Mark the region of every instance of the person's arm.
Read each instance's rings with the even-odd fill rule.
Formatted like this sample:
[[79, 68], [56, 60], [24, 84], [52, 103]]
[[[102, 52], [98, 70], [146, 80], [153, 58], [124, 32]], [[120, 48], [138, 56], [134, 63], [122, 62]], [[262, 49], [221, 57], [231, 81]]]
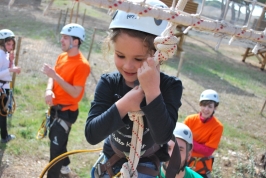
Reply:
[[44, 64], [42, 72], [46, 74], [49, 78], [51, 78], [59, 84], [63, 89], [65, 91], [74, 98], [78, 97], [82, 91], [83, 87], [84, 86], [74, 86], [65, 81], [61, 76], [57, 74], [53, 68], [47, 64]]
[[53, 79], [51, 78], [49, 78], [47, 84], [46, 91], [51, 90], [53, 90]]
[[161, 94], [152, 101], [146, 106], [141, 108], [144, 113], [147, 120], [151, 135], [154, 141], [158, 144], [162, 144], [166, 143], [171, 139], [178, 117], [178, 110], [181, 105], [182, 88], [182, 84], [180, 80], [174, 77], [168, 78], [161, 73], [161, 79], [160, 86]]
[[207, 157], [212, 155], [215, 150], [215, 148], [212, 148], [207, 146], [203, 144], [201, 144], [193, 140], [193, 151], [197, 152], [198, 153], [202, 154]]
[[90, 107], [89, 115], [86, 122], [85, 129], [85, 136], [87, 140], [90, 144], [97, 144], [103, 140], [107, 137], [112, 133], [125, 125], [120, 116], [120, 114], [116, 106], [115, 101], [121, 98], [120, 97], [120, 96], [113, 92], [113, 87], [115, 87], [112, 83], [111, 85], [107, 75], [108, 74], [104, 74], [98, 82], [97, 86], [95, 90], [94, 99], [91, 104], [91, 109]]

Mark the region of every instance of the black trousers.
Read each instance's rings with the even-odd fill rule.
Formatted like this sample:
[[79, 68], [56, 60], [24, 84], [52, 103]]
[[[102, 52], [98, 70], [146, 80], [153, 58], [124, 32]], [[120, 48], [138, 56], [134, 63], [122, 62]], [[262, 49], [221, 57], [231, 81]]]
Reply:
[[[50, 129], [49, 133], [50, 145], [50, 161], [51, 161], [58, 156], [62, 154], [67, 152], [67, 147], [68, 139], [71, 128], [70, 128], [68, 133], [67, 134], [65, 130], [58, 122], [54, 122], [54, 123]], [[70, 164], [70, 160], [69, 157], [67, 157], [60, 161], [50, 168], [49, 172], [48, 170], [47, 178], [58, 178], [60, 174], [60, 171], [62, 166], [66, 166]], [[72, 111], [69, 110], [65, 111], [59, 111], [58, 114], [58, 118], [60, 118], [64, 120], [69, 120], [65, 117], [70, 117], [72, 121], [73, 120], [76, 120], [78, 116], [78, 110], [76, 111]], [[54, 112], [51, 112], [51, 118], [54, 118]]]
[[[6, 139], [7, 135], [8, 137], [7, 124], [7, 116], [4, 116], [0, 115], [0, 121], [1, 137], [2, 139]], [[3, 99], [3, 104], [2, 101], [2, 96], [3, 96], [5, 95], [0, 96], [1, 99], [0, 104], [1, 113], [4, 115], [8, 114], [3, 110], [3, 109], [7, 102], [9, 94], [9, 89], [5, 89], [6, 93], [6, 95]]]

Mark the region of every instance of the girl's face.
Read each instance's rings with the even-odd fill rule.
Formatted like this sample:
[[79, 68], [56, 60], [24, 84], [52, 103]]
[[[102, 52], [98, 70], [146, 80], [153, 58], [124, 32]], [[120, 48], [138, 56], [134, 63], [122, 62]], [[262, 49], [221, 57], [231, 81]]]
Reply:
[[5, 47], [7, 51], [7, 52], [11, 52], [14, 48], [14, 44], [13, 40], [8, 40], [10, 41], [5, 42]]
[[116, 67], [118, 70], [123, 76], [125, 80], [127, 85], [130, 87], [134, 87], [134, 83], [137, 79], [137, 70], [142, 66], [143, 62], [147, 60], [148, 54], [148, 48], [144, 46], [143, 42], [140, 38], [132, 37], [124, 33], [121, 33], [117, 38], [115, 42], [114, 43], [114, 51], [115, 49], [114, 59]]
[[206, 119], [210, 117], [213, 113], [215, 110], [215, 106], [214, 102], [212, 102], [210, 103], [205, 106], [201, 105], [200, 107], [200, 111], [202, 115], [202, 117]]

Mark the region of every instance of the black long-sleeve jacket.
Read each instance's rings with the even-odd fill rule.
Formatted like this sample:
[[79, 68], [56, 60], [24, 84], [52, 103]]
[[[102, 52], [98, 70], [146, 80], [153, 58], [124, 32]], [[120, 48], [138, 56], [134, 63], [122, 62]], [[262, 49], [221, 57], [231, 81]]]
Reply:
[[[116, 72], [115, 73], [103, 74], [97, 85], [94, 98], [91, 104], [91, 108], [86, 122], [85, 131], [86, 140], [91, 144], [97, 144], [105, 139], [104, 148], [104, 153], [109, 157], [115, 154], [110, 146], [110, 140], [120, 151], [129, 152], [130, 146], [133, 123], [127, 115], [122, 120], [115, 104], [113, 104], [132, 89], [126, 85], [121, 73]], [[182, 85], [181, 81], [175, 77], [171, 77], [163, 73], [160, 73], [160, 86], [161, 94], [150, 103], [146, 105], [145, 97], [141, 104], [141, 110], [144, 112], [145, 116], [143, 116], [144, 124], [143, 142], [142, 151], [147, 149], [155, 143], [161, 145], [165, 144], [170, 140], [178, 118], [178, 109], [181, 105]], [[168, 155], [167, 149], [163, 149], [163, 155]]]

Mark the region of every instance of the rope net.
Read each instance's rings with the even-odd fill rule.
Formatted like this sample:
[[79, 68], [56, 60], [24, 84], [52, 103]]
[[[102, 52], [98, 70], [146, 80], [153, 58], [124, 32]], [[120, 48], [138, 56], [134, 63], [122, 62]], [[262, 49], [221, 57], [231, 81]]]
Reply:
[[250, 40], [259, 43], [266, 44], [266, 34], [265, 36], [266, 31], [257, 31], [249, 29], [245, 26], [241, 27], [236, 26], [222, 20], [222, 21], [207, 19], [199, 15], [201, 14], [187, 14], [181, 10], [168, 8], [160, 8], [152, 7], [146, 4], [142, 4], [128, 1], [110, 0], [82, 0], [80, 1], [86, 4], [98, 7], [107, 8], [114, 10], [119, 9], [127, 12], [131, 12], [137, 14], [141, 16], [148, 16], [153, 17], [159, 19], [166, 20], [175, 24], [178, 24], [203, 31], [231, 36], [237, 38], [242, 38]]

